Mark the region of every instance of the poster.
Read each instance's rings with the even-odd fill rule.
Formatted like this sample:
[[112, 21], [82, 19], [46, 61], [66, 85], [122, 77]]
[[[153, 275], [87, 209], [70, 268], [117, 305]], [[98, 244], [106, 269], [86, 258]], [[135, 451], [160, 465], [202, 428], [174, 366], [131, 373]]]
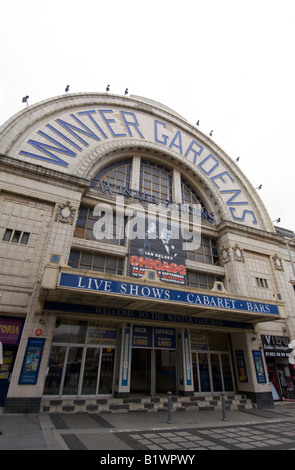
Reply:
[[10, 371], [11, 373], [14, 357], [14, 353], [15, 352], [7, 350], [9, 351], [4, 351], [3, 355], [3, 359], [2, 364], [0, 361], [0, 379], [4, 379], [7, 380], [9, 379]]
[[88, 322], [87, 339], [87, 344], [101, 345], [116, 346], [117, 338], [117, 325], [112, 323], [104, 322], [98, 322], [96, 323], [92, 322]]
[[206, 332], [202, 331], [195, 330], [191, 330], [190, 335], [191, 345], [191, 349], [194, 350], [206, 350], [208, 349], [207, 342], [207, 337]]
[[140, 278], [144, 276], [147, 270], [154, 271], [158, 280], [185, 286], [186, 280], [185, 253], [183, 243], [184, 241], [180, 228], [160, 221], [159, 219], [141, 218], [139, 223], [142, 224], [139, 236], [132, 237], [130, 241], [129, 272], [129, 276]]
[[144, 325], [133, 325], [133, 329], [132, 346], [135, 347], [141, 347], [150, 348], [154, 345], [152, 343], [153, 331], [153, 327]]
[[176, 347], [175, 333], [175, 329], [171, 328], [169, 328], [155, 327], [154, 332], [154, 346], [155, 348], [168, 349], [175, 349]]
[[253, 352], [253, 356], [256, 373], [258, 383], [266, 383], [266, 377], [263, 363], [262, 354], [260, 350], [255, 350], [251, 352]]
[[27, 346], [19, 379], [19, 384], [33, 385], [37, 383], [39, 369], [42, 357], [45, 340], [44, 338], [28, 338]]
[[245, 360], [244, 356], [244, 352], [241, 350], [235, 350], [237, 367], [238, 372], [239, 382], [244, 382], [244, 383], [248, 382]]

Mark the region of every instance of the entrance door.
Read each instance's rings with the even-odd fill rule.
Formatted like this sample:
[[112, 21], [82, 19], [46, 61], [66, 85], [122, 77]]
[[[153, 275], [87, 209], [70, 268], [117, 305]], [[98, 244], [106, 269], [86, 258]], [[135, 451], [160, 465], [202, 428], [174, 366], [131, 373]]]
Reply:
[[53, 345], [51, 351], [48, 368], [49, 370], [46, 380], [44, 390], [44, 395], [72, 395], [76, 396], [87, 395], [108, 394], [112, 393], [115, 348], [102, 348], [91, 346]]
[[130, 393], [138, 393], [150, 395], [154, 395], [156, 393], [163, 393], [165, 394], [170, 391], [175, 394], [177, 390], [176, 383], [176, 354], [175, 350], [169, 350], [133, 348], [132, 353], [131, 372], [130, 389]]
[[111, 348], [103, 348], [101, 352], [101, 359], [99, 379], [99, 389], [98, 394], [112, 394], [113, 382], [113, 371], [114, 367], [115, 349]]
[[166, 393], [170, 391], [175, 394], [177, 390], [176, 383], [176, 351], [167, 349], [159, 350], [161, 349], [155, 349], [156, 368], [155, 373], [156, 378], [156, 382], [155, 387], [156, 393]]
[[206, 353], [202, 353], [198, 354], [199, 363], [200, 383], [200, 391], [203, 392], [209, 392], [211, 388], [210, 385], [209, 367], [208, 354]]
[[100, 356], [100, 349], [93, 347], [88, 347], [86, 351], [83, 375], [83, 379], [82, 383], [81, 392], [82, 395], [95, 395], [97, 392], [97, 385], [98, 371]]
[[63, 395], [78, 395], [78, 388], [80, 373], [82, 357], [83, 349], [82, 347], [71, 346], [68, 351], [67, 362], [65, 373], [63, 388]]
[[212, 392], [233, 391], [234, 389], [232, 377], [232, 372], [230, 358], [229, 354], [225, 353], [202, 353], [193, 352], [192, 355], [194, 386], [194, 392]]
[[219, 355], [220, 354], [210, 354], [211, 368], [212, 375], [213, 391], [216, 392], [222, 391], [223, 389], [220, 364]]
[[222, 354], [220, 355], [221, 359], [222, 369], [223, 373], [224, 389], [226, 391], [233, 391], [234, 387], [232, 377], [232, 372], [230, 360], [230, 356], [227, 354]]
[[132, 351], [131, 374], [130, 391], [132, 393], [141, 393], [149, 395], [151, 394], [151, 355], [152, 351], [149, 349], [133, 348]]

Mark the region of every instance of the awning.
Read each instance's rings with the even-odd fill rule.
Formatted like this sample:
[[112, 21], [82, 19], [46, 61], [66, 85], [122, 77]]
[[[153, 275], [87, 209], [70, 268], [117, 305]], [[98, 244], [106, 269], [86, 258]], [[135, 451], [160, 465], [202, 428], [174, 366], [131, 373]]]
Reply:
[[64, 304], [80, 305], [96, 307], [106, 307], [114, 309], [126, 309], [136, 311], [156, 312], [160, 315], [161, 313], [182, 315], [188, 317], [200, 317], [215, 320], [221, 320], [237, 322], [255, 323], [276, 320], [280, 319], [279, 307], [277, 302], [262, 302], [256, 299], [232, 296], [222, 292], [189, 289], [182, 286], [176, 286], [166, 283], [162, 283], [132, 282], [130, 278], [119, 276], [107, 277], [103, 275], [84, 271], [78, 272], [68, 269], [62, 269], [59, 274], [55, 289], [47, 290], [46, 302], [58, 302]]

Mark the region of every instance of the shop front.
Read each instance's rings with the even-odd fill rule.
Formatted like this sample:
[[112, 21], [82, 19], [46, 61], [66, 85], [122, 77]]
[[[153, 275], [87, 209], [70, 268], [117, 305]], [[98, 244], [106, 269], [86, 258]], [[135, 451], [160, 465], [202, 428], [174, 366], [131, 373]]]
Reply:
[[268, 373], [273, 399], [274, 401], [285, 400], [295, 400], [295, 370], [294, 365], [289, 362], [289, 356], [292, 350], [289, 348], [290, 340], [288, 336], [276, 336], [263, 334], [261, 337]]
[[5, 401], [7, 394], [10, 382], [10, 378], [12, 373], [15, 360], [22, 331], [23, 325], [23, 320], [18, 318], [8, 317], [0, 317], [0, 341], [2, 344], [2, 364], [0, 364], [0, 406], [4, 406]]
[[74, 396], [108, 394], [112, 394], [113, 384], [113, 376], [117, 330], [117, 325], [109, 323], [99, 322], [91, 322], [59, 320], [56, 325], [50, 355], [48, 366], [48, 370], [44, 390], [44, 395], [65, 396]]
[[[198, 315], [189, 316], [173, 313], [159, 312], [166, 307], [157, 303], [159, 311], [133, 310], [125, 307], [120, 296], [121, 308], [108, 307], [49, 301], [45, 302], [44, 315], [56, 315], [56, 322], [49, 357], [48, 368], [43, 395], [59, 397], [97, 397], [104, 395], [123, 397], [138, 395], [154, 396], [164, 394], [170, 391], [174, 394], [187, 396], [235, 391], [235, 361], [231, 344], [231, 335], [247, 335], [253, 331], [253, 324], [249, 322], [240, 322], [202, 317]], [[110, 298], [115, 302], [116, 296]], [[64, 289], [62, 295], [67, 295]], [[150, 308], [154, 305], [151, 301]]]
[[[214, 332], [194, 329], [184, 329], [184, 344], [182, 340], [181, 328], [134, 324], [130, 326], [131, 336], [130, 358], [126, 356], [124, 362], [130, 376], [129, 389], [130, 396], [139, 394], [149, 396], [165, 394], [170, 391], [174, 394], [180, 393], [185, 375], [195, 394], [228, 391], [234, 391], [233, 371], [227, 333]], [[70, 397], [82, 397], [114, 394], [116, 367], [121, 361], [121, 354], [117, 344], [117, 333], [121, 325], [111, 322], [99, 322], [58, 319], [52, 342], [43, 396]], [[186, 374], [183, 375], [182, 364], [185, 364]]]
[[233, 369], [229, 346], [229, 335], [224, 333], [193, 330], [191, 332], [191, 342], [194, 384], [194, 392], [226, 392], [234, 390]]

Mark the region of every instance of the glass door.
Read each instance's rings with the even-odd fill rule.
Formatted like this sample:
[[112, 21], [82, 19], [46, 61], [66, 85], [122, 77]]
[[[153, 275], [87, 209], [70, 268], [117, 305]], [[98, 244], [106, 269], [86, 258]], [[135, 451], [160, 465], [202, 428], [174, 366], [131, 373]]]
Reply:
[[221, 361], [223, 374], [224, 390], [225, 391], [233, 391], [234, 389], [233, 381], [232, 376], [232, 371], [230, 358], [229, 354], [221, 354]]
[[58, 395], [62, 394], [60, 390], [62, 381], [64, 364], [66, 353], [66, 346], [52, 346], [49, 360], [48, 369], [48, 373], [46, 379], [44, 390], [44, 395]]
[[176, 383], [176, 351], [167, 349], [159, 350], [161, 349], [155, 349], [155, 361], [156, 365], [155, 372], [155, 387], [156, 393], [166, 393], [170, 391], [175, 394], [177, 390]]
[[99, 374], [99, 387], [98, 394], [112, 394], [113, 384], [113, 373], [114, 367], [115, 349], [111, 348], [103, 348], [101, 351], [101, 360]]
[[209, 367], [208, 354], [206, 353], [200, 353], [198, 354], [199, 364], [200, 384], [200, 391], [203, 392], [209, 392], [211, 391], [210, 378], [209, 371]]
[[151, 350], [149, 349], [133, 348], [132, 351], [131, 376], [130, 389], [130, 393], [141, 393], [149, 395], [151, 394]]
[[211, 368], [212, 377], [213, 391], [223, 391], [222, 377], [221, 372], [221, 368], [220, 363], [219, 354], [210, 354], [210, 358]]
[[51, 349], [46, 380], [44, 390], [44, 395], [59, 395], [57, 396], [70, 395], [78, 396], [85, 395], [111, 394], [113, 386], [113, 373], [115, 353], [115, 348], [101, 348], [93, 346], [57, 345], [53, 345]]
[[89, 395], [93, 394], [94, 396], [97, 392], [98, 373], [100, 357], [100, 348], [88, 347], [86, 350], [84, 365], [82, 385], [81, 388], [81, 394]]
[[81, 367], [82, 355], [83, 351], [83, 347], [70, 346], [68, 350], [67, 361], [65, 371], [64, 381], [63, 386], [63, 390], [62, 395], [78, 395], [78, 387]]
[[234, 389], [231, 363], [229, 354], [225, 353], [210, 353], [192, 352], [193, 375], [194, 383], [194, 392], [210, 392], [233, 391]]
[[192, 354], [192, 362], [193, 374], [194, 392], [199, 392], [200, 390], [199, 382], [198, 363], [198, 354], [194, 352]]

